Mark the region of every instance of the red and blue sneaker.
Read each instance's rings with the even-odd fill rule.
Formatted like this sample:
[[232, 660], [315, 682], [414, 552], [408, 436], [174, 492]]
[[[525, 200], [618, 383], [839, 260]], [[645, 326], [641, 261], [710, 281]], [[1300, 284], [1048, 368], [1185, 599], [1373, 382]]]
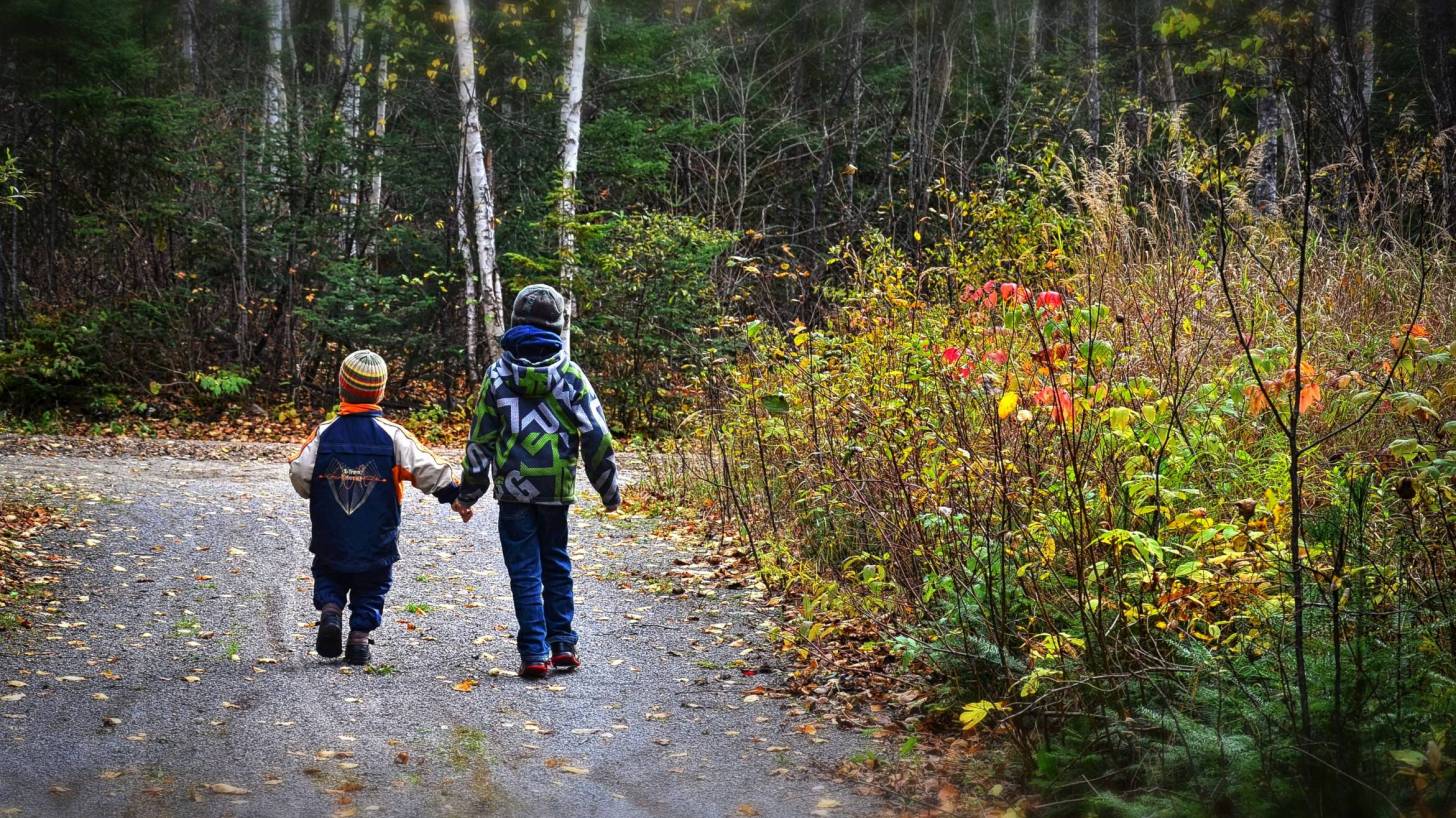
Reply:
[[551, 668], [551, 660], [541, 659], [539, 660], [523, 660], [519, 672], [520, 677], [526, 679], [539, 679], [547, 676]]
[[551, 660], [552, 667], [558, 671], [569, 672], [576, 670], [581, 666], [581, 661], [571, 647], [562, 645], [558, 647], [553, 653]]

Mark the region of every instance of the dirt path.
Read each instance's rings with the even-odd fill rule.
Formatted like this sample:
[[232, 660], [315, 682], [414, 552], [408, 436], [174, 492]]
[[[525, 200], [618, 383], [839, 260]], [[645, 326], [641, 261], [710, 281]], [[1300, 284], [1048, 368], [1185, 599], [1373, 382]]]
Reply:
[[493, 503], [467, 527], [418, 492], [407, 497], [394, 590], [375, 644], [375, 672], [362, 673], [313, 656], [306, 506], [293, 495], [279, 463], [254, 462], [276, 450], [200, 444], [150, 451], [84, 457], [86, 443], [24, 444], [0, 440], [0, 491], [44, 494], [85, 527], [58, 533], [58, 548], [82, 561], [62, 579], [59, 612], [28, 630], [0, 633], [0, 815], [411, 816], [842, 816], [883, 814], [887, 806], [832, 778], [834, 764], [860, 748], [860, 736], [828, 727], [804, 732], [808, 716], [754, 688], [780, 679], [776, 671], [750, 676], [741, 671], [775, 659], [762, 645], [763, 612], [734, 597], [663, 596], [649, 590], [681, 553], [648, 535], [649, 524], [607, 520], [580, 509], [573, 519], [584, 671], [532, 684], [499, 671], [516, 667], [510, 598], [496, 540]]

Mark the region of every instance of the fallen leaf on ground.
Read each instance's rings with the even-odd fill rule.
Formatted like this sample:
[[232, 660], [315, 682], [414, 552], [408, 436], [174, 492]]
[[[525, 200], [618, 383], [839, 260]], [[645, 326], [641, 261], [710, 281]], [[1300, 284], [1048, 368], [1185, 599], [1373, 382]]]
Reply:
[[477, 679], [471, 678], [467, 678], [453, 685], [452, 688], [456, 691], [466, 693], [471, 692], [478, 683]]
[[232, 795], [244, 795], [250, 792], [248, 789], [225, 783], [211, 783], [206, 785], [208, 789], [217, 794]]

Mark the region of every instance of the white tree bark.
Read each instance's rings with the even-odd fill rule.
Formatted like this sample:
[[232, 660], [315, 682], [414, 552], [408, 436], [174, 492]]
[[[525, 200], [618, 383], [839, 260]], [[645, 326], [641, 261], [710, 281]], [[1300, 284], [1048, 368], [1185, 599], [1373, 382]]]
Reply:
[[333, 0], [333, 20], [336, 57], [340, 63], [341, 96], [340, 101], [340, 118], [344, 143], [344, 158], [340, 166], [340, 184], [339, 209], [343, 228], [341, 232], [341, 245], [352, 254], [352, 249], [348, 245], [358, 207], [359, 189], [358, 154], [361, 112], [361, 87], [356, 76], [360, 69], [362, 45], [362, 9], [358, 0]]
[[200, 81], [200, 70], [196, 48], [197, 5], [195, 0], [178, 0], [178, 20], [181, 57], [188, 71], [188, 78], [192, 88], [196, 89]]
[[449, 0], [456, 42], [457, 87], [462, 113], [462, 127], [465, 141], [466, 163], [469, 172], [475, 248], [486, 337], [491, 358], [498, 353], [498, 330], [504, 326], [503, 302], [496, 264], [496, 252], [493, 190], [487, 167], [477, 104], [476, 77], [469, 0]]
[[565, 71], [565, 93], [562, 101], [561, 116], [563, 131], [561, 175], [561, 192], [559, 207], [562, 222], [559, 239], [561, 264], [561, 282], [566, 301], [566, 331], [563, 335], [563, 344], [569, 355], [570, 324], [576, 313], [574, 282], [578, 267], [575, 256], [576, 236], [572, 222], [576, 214], [576, 180], [579, 155], [587, 39], [591, 0], [573, 0], [570, 14], [563, 20], [563, 36], [568, 55]]
[[1027, 15], [1028, 31], [1028, 65], [1036, 69], [1039, 57], [1041, 18], [1040, 0], [1031, 0]]
[[465, 144], [462, 138], [457, 165], [457, 182], [454, 204], [457, 248], [461, 259], [465, 276], [464, 292], [466, 323], [466, 364], [469, 378], [472, 383], [479, 381], [480, 373], [477, 361], [479, 306], [475, 267], [468, 223], [467, 206], [468, 202], [466, 193], [469, 181]]
[[277, 140], [282, 138], [286, 129], [287, 97], [284, 81], [284, 34], [287, 14], [285, 0], [268, 0], [268, 60], [265, 70], [264, 86], [265, 124], [270, 139]]
[[383, 176], [382, 172], [384, 148], [383, 143], [387, 128], [389, 79], [389, 44], [382, 38], [376, 69], [376, 85], [377, 93], [373, 139], [372, 171], [370, 204], [376, 217], [382, 212], [383, 190]]

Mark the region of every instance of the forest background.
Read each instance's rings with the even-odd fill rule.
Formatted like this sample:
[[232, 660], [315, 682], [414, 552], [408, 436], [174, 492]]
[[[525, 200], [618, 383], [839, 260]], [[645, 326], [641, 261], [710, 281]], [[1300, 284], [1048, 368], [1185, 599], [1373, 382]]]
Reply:
[[465, 2], [277, 0], [4, 0], [0, 17], [0, 418], [11, 432], [265, 437], [295, 435], [333, 404], [335, 363], [352, 347], [379, 349], [391, 363], [389, 408], [427, 436], [455, 440], [516, 288], [557, 279], [573, 299], [572, 352], [592, 374], [621, 432], [655, 453], [651, 484], [663, 504], [711, 520], [719, 538], [751, 552], [761, 584], [796, 613], [781, 642], [810, 679], [829, 671], [842, 706], [890, 706], [904, 738], [899, 759], [861, 759], [862, 766], [968, 777], [982, 741], [1003, 748], [997, 775], [1045, 814], [1446, 814], [1456, 783], [1444, 752], [1456, 712], [1456, 452], [1451, 229], [1456, 223], [1456, 12], [1447, 0], [926, 0]]

